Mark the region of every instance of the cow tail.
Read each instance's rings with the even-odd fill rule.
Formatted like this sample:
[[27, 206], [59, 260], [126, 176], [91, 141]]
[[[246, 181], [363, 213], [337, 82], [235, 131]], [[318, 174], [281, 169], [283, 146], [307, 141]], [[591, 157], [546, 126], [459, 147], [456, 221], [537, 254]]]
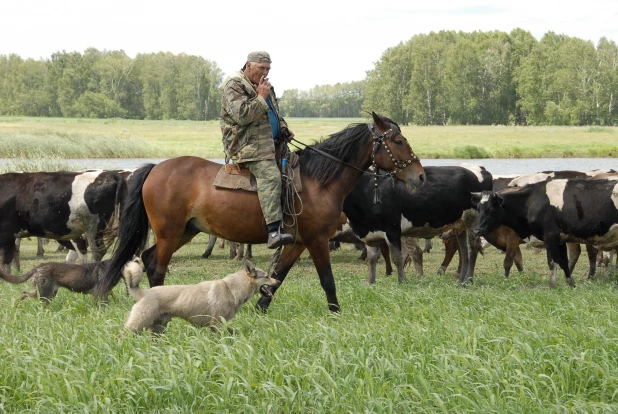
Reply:
[[119, 230], [114, 253], [111, 259], [110, 265], [106, 273], [102, 287], [103, 293], [108, 293], [118, 282], [121, 277], [123, 266], [129, 261], [143, 250], [148, 236], [149, 226], [149, 222], [143, 201], [142, 194], [143, 185], [148, 176], [155, 164], [147, 164], [134, 172], [131, 178], [131, 187], [128, 191], [126, 197], [120, 216]]
[[123, 209], [127, 196], [128, 189], [126, 180], [119, 174], [117, 174], [117, 184], [115, 200], [115, 207], [112, 219], [113, 227], [117, 229], [119, 225], [120, 215]]
[[7, 282], [14, 284], [19, 284], [24, 282], [31, 278], [34, 274], [36, 274], [38, 270], [38, 266], [23, 275], [18, 276], [10, 274], [5, 272], [0, 269], [0, 278], [6, 281]]
[[108, 250], [117, 238], [120, 220], [120, 216], [124, 206], [128, 191], [127, 182], [120, 174], [116, 173], [114, 177], [116, 181], [116, 191], [114, 205], [114, 210], [108, 221], [104, 234], [105, 250]]

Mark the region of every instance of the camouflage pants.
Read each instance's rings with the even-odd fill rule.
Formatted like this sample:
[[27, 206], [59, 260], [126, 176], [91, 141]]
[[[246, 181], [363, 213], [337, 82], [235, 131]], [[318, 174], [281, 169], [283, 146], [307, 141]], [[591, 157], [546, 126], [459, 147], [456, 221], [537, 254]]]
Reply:
[[274, 159], [269, 160], [253, 161], [243, 163], [243, 166], [249, 169], [256, 179], [258, 196], [262, 211], [267, 224], [282, 220], [283, 216], [281, 204], [281, 196], [282, 184], [280, 172]]

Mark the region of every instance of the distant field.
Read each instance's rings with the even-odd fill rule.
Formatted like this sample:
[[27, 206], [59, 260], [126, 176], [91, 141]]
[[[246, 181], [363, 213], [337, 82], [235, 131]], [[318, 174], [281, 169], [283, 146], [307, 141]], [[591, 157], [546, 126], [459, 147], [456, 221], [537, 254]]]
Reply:
[[[223, 158], [219, 121], [196, 122], [192, 121], [141, 121], [137, 120], [8, 117], [0, 117], [0, 158], [15, 158], [36, 159], [53, 157], [61, 159], [70, 158], [114, 158], [171, 157], [190, 154], [208, 158]], [[568, 157], [618, 157], [618, 127], [516, 127], [494, 126], [458, 126], [438, 127], [402, 126], [403, 132], [420, 158], [517, 158]], [[353, 122], [367, 122], [363, 119], [291, 118], [287, 120], [297, 139], [308, 144], [341, 130]]]

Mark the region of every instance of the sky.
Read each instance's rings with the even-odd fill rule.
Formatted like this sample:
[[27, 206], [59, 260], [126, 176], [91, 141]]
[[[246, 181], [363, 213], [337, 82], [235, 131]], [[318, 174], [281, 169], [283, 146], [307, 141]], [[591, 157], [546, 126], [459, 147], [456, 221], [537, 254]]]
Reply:
[[592, 41], [595, 45], [602, 36], [618, 43], [618, 0], [561, 1], [527, 0], [494, 1], [450, 0], [417, 1], [405, 0], [311, 0], [307, 1], [187, 0], [3, 0], [0, 17], [0, 55], [17, 54], [23, 58], [48, 59], [56, 51], [82, 52], [91, 46], [100, 50], [123, 50], [130, 58], [139, 53], [167, 52], [197, 55], [215, 62], [226, 74], [241, 68], [249, 51], [265, 50], [270, 53], [272, 61], [269, 79], [279, 95], [287, 89], [307, 90], [317, 85], [332, 84], [362, 80], [386, 50], [419, 34], [448, 30], [469, 32], [495, 30], [509, 32], [516, 27], [526, 30], [539, 39], [548, 31]]

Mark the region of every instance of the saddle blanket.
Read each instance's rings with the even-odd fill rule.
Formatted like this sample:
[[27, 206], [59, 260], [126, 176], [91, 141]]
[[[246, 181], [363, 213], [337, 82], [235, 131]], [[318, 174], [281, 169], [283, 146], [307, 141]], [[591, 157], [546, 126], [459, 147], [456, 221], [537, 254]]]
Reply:
[[[251, 174], [249, 170], [233, 164], [224, 164], [218, 172], [213, 183], [215, 187], [231, 189], [237, 189], [256, 192], [257, 191], [256, 180], [253, 174]], [[302, 187], [300, 177], [300, 168], [298, 164], [293, 169], [293, 182], [297, 192], [302, 192]]]

